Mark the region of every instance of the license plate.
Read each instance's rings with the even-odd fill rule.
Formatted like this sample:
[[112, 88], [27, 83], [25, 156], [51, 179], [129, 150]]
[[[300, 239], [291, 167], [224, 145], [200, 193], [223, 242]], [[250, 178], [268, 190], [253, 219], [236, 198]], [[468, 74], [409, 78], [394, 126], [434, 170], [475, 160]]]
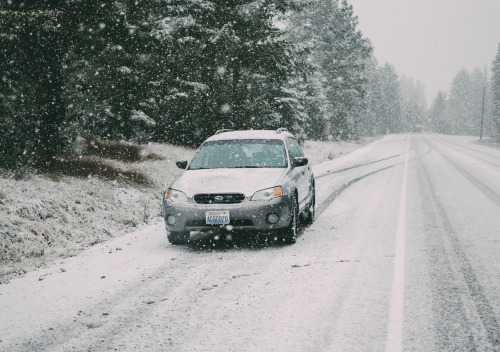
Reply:
[[206, 212], [206, 224], [209, 225], [225, 225], [230, 223], [229, 211], [209, 211], [211, 212]]

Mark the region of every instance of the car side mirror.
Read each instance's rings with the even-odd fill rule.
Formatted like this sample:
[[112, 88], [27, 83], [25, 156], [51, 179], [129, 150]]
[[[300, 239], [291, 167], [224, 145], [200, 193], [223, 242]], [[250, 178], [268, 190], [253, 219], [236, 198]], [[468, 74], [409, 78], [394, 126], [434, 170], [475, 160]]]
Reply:
[[176, 162], [177, 167], [182, 169], [186, 169], [188, 163], [187, 160], [180, 160]]
[[304, 157], [296, 157], [293, 159], [292, 166], [293, 167], [299, 167], [304, 166], [308, 164], [308, 158]]

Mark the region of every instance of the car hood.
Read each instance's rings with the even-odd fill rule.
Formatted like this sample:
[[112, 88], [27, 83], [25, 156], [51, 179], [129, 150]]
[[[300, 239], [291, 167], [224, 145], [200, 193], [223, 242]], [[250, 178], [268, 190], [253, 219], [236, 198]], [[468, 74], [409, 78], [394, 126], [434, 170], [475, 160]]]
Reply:
[[189, 197], [193, 197], [195, 194], [204, 193], [242, 193], [248, 196], [253, 195], [256, 191], [276, 186], [281, 177], [287, 170], [283, 168], [238, 168], [236, 169], [214, 169], [186, 170], [177, 178], [173, 182], [170, 187], [183, 192]]

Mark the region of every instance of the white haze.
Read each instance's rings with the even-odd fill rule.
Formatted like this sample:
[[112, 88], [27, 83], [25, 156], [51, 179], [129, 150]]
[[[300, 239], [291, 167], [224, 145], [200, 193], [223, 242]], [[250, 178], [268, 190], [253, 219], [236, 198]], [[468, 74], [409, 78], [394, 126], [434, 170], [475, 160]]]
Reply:
[[380, 63], [388, 62], [394, 65], [398, 73], [420, 81], [426, 88], [427, 101], [430, 104], [439, 90], [447, 91], [454, 76], [462, 69], [471, 70], [475, 68], [490, 70], [500, 42], [500, 0], [417, 0], [347, 0], [352, 4], [359, 21], [359, 29], [373, 42], [375, 56]]

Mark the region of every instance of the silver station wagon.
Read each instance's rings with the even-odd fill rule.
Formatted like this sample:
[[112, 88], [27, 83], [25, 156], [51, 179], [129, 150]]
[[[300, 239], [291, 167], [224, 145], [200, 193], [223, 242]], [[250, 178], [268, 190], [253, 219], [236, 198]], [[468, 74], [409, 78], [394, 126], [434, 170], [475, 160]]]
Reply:
[[315, 211], [315, 180], [310, 166], [295, 137], [284, 128], [276, 130], [252, 130], [244, 131], [220, 130], [201, 145], [189, 163], [185, 160], [176, 162], [179, 168], [185, 169], [170, 185], [163, 198], [163, 214], [167, 230], [168, 240], [174, 244], [187, 243], [193, 233], [228, 234], [232, 236], [243, 230], [251, 230], [275, 237], [284, 243], [292, 244], [296, 242], [298, 222], [313, 223]]

